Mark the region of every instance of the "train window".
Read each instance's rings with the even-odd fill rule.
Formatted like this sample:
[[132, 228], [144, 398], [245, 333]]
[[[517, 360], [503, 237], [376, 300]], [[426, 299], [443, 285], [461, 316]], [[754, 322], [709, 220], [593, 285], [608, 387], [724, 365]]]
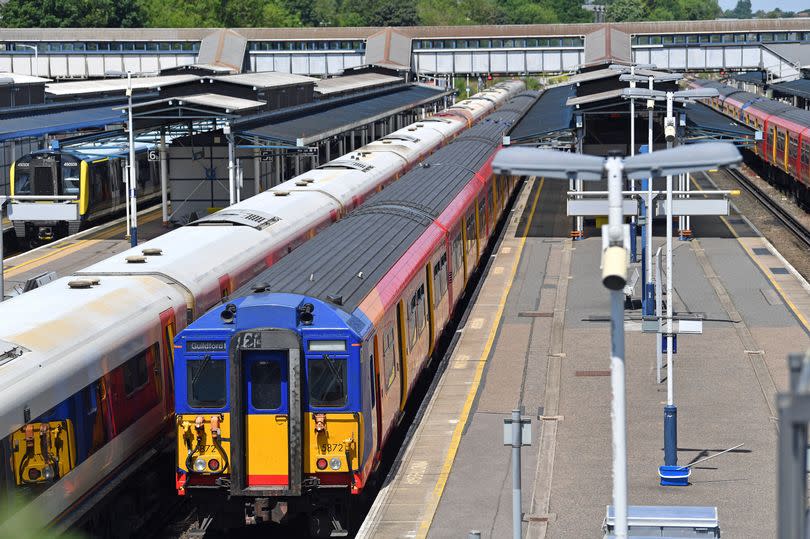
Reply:
[[383, 362], [384, 374], [386, 382], [386, 391], [394, 381], [396, 369], [396, 344], [394, 331], [394, 327], [392, 326], [387, 328], [383, 336]]
[[784, 151], [785, 145], [785, 133], [779, 132], [777, 130], [776, 139], [776, 146], [778, 151]]
[[810, 165], [810, 144], [806, 142], [803, 142], [802, 147], [801, 156], [801, 160], [802, 164], [806, 166]]
[[453, 275], [459, 275], [463, 274], [463, 254], [461, 242], [461, 235], [459, 232], [454, 239], [452, 243], [453, 255], [453, 270], [451, 274], [450, 281], [452, 282]]
[[440, 260], [434, 264], [433, 268], [434, 292], [434, 306], [438, 306], [447, 291], [447, 257], [446, 253], [442, 253]]
[[15, 167], [14, 184], [14, 194], [21, 195], [32, 193], [31, 192], [30, 174], [27, 169], [21, 170], [18, 163]]
[[798, 155], [798, 140], [790, 136], [789, 141], [789, 156], [791, 159], [795, 159]]
[[128, 360], [123, 366], [123, 370], [124, 388], [126, 396], [129, 397], [147, 385], [149, 381], [149, 360], [154, 361], [155, 357], [154, 351], [157, 345], [155, 344]]
[[268, 410], [273, 410], [279, 408], [282, 403], [282, 371], [281, 366], [278, 361], [269, 360], [271, 361], [255, 361], [251, 363], [250, 375], [251, 385], [251, 404], [255, 409]]
[[226, 405], [226, 360], [212, 360], [210, 356], [205, 356], [204, 360], [187, 360], [187, 398], [189, 406], [196, 408], [220, 408]]
[[474, 213], [471, 212], [466, 218], [466, 239], [468, 243], [467, 250], [469, 251], [475, 243], [476, 238], [475, 231], [475, 220]]
[[347, 361], [342, 359], [333, 359], [326, 355], [321, 359], [308, 359], [308, 381], [310, 406], [317, 407], [340, 407], [345, 406], [347, 399]]
[[76, 161], [63, 161], [62, 168], [62, 195], [78, 195], [80, 186], [80, 162]]

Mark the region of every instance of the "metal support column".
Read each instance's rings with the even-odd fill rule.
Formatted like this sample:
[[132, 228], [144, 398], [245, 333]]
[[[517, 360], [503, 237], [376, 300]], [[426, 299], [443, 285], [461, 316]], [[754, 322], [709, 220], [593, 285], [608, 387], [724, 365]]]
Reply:
[[169, 226], [168, 200], [168, 161], [165, 132], [165, 128], [161, 128], [159, 151], [160, 169], [161, 191], [162, 213], [162, 218], [163, 226], [165, 227]]
[[229, 189], [229, 205], [234, 204], [236, 199], [236, 184], [235, 158], [234, 138], [231, 132], [231, 128], [230, 124], [226, 124], [223, 130], [228, 143], [228, 167]]
[[[261, 182], [261, 151], [258, 147], [253, 150], [253, 165], [254, 195], [258, 194], [262, 191]], [[254, 140], [254, 145], [258, 146], [261, 144], [257, 136]]]

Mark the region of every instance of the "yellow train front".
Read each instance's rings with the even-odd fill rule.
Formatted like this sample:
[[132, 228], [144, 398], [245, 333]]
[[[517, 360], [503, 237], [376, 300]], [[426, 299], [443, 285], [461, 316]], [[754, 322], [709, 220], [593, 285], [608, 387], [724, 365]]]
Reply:
[[[8, 206], [8, 215], [14, 226], [17, 239], [31, 247], [73, 234], [114, 214], [123, 212], [127, 201], [125, 183], [128, 148], [118, 143], [86, 143], [62, 147], [54, 140], [50, 149], [33, 152], [20, 158], [12, 164], [10, 172], [10, 186], [11, 202]], [[139, 202], [154, 198], [160, 193], [159, 163], [148, 160], [149, 144], [136, 143], [137, 193]]]
[[[285, 515], [308, 514], [312, 536], [335, 536], [334, 522], [340, 522], [344, 531], [353, 500], [362, 490], [376, 460], [373, 446], [363, 445], [373, 427], [363, 419], [373, 413], [372, 380], [368, 360], [361, 362], [361, 339], [338, 314], [316, 300], [302, 304], [300, 295], [276, 294], [269, 304], [250, 295], [206, 314], [177, 336], [175, 360], [178, 457], [176, 483], [178, 494], [192, 496], [201, 513], [214, 515], [226, 527], [265, 521], [283, 521]], [[311, 325], [313, 304], [320, 306], [317, 324]], [[232, 319], [239, 308], [238, 325]]]

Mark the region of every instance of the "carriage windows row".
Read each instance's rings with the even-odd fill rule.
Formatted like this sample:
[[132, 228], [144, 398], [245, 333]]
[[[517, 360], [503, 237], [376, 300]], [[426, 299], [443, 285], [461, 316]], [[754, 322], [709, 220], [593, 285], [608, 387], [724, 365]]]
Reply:
[[810, 32], [740, 32], [736, 33], [713, 33], [691, 34], [657, 35], [637, 35], [632, 38], [632, 45], [674, 45], [697, 44], [744, 43], [779, 42], [797, 42], [810, 40]]
[[501, 48], [536, 48], [551, 47], [555, 48], [568, 47], [584, 47], [584, 37], [547, 37], [545, 38], [507, 38], [485, 39], [455, 39], [433, 40], [414, 40], [413, 45], [414, 50], [437, 49], [478, 49]]
[[29, 495], [36, 495], [44, 491], [98, 451], [157, 405], [162, 397], [159, 345], [155, 343], [132, 357], [123, 364], [66, 399], [32, 421], [0, 440], [0, 496], [4, 490], [21, 491]]

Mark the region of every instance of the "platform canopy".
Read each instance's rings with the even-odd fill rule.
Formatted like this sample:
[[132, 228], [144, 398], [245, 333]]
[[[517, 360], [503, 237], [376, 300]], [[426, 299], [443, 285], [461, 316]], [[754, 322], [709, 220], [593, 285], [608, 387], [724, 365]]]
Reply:
[[239, 128], [243, 136], [302, 146], [357, 128], [420, 105], [431, 103], [448, 92], [436, 88], [414, 85], [400, 90], [359, 100], [346, 102], [277, 120], [269, 124], [252, 127]]
[[90, 128], [102, 128], [109, 125], [121, 123], [125, 117], [121, 110], [117, 110], [112, 104], [94, 107], [67, 110], [27, 116], [0, 119], [0, 141], [9, 140], [75, 131]]
[[510, 137], [513, 143], [530, 142], [553, 139], [560, 137], [569, 138], [573, 136], [574, 122], [574, 109], [566, 104], [567, 100], [576, 95], [576, 86], [572, 84], [558, 86], [545, 90], [523, 118], [517, 123], [510, 133]]

